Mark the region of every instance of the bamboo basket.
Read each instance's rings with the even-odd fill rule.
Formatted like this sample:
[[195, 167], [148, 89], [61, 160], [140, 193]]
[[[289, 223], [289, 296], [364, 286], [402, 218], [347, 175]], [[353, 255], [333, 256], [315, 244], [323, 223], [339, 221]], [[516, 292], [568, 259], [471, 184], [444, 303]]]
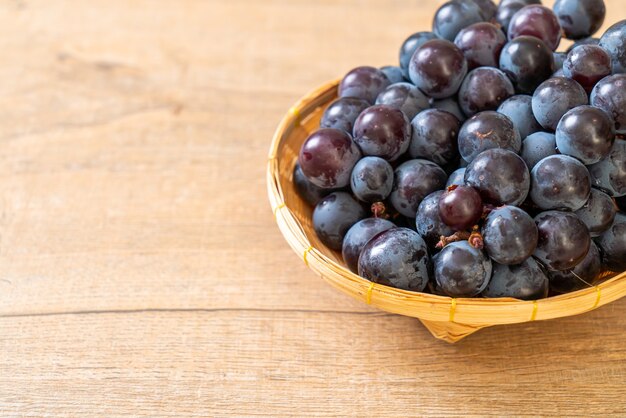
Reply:
[[337, 96], [338, 80], [325, 84], [305, 96], [292, 107], [279, 124], [271, 144], [267, 169], [267, 181], [269, 200], [278, 225], [287, 242], [308, 267], [333, 286], [353, 297], [387, 312], [418, 318], [436, 338], [453, 343], [485, 327], [497, 325], [549, 319], [582, 314], [614, 301], [626, 295], [626, 273], [603, 272], [600, 284], [579, 291], [535, 301], [525, 301], [509, 298], [487, 299], [478, 298], [458, 299], [402, 290], [373, 283], [349, 271], [344, 265], [340, 253], [329, 249], [322, 244], [315, 234], [311, 221], [312, 208], [298, 196], [291, 180], [293, 170], [301, 145], [311, 132], [317, 129], [324, 110]]

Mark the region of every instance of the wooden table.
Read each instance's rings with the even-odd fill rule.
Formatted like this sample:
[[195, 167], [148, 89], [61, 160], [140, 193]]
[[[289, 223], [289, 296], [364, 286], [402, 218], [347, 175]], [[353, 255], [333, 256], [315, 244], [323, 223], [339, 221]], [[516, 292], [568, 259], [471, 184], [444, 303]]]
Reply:
[[[626, 299], [580, 317], [484, 330], [453, 346], [434, 339], [416, 320], [376, 311], [335, 291], [308, 270], [286, 245], [274, 223], [265, 194], [266, 149], [280, 117], [303, 93], [359, 64], [395, 64], [397, 47], [410, 32], [428, 29], [437, 1], [367, 1], [235, 0], [229, 1], [7, 0], [0, 5], [0, 198], [0, 414], [4, 416], [269, 416], [550, 415], [623, 415], [626, 409]], [[612, 0], [607, 24], [625, 15], [626, 0]]]

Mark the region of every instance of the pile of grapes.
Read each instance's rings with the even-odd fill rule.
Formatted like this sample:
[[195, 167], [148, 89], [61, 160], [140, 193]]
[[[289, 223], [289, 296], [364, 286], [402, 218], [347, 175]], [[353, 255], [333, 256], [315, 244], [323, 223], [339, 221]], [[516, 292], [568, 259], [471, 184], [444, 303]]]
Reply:
[[[324, 111], [319, 130], [311, 134], [302, 146], [292, 179], [300, 196], [315, 207], [312, 221], [318, 238], [330, 249], [341, 251], [347, 267], [370, 281], [402, 289], [458, 297], [511, 297], [528, 300], [591, 286], [603, 270], [626, 271], [626, 117], [626, 19], [612, 26], [599, 38], [592, 37], [601, 26], [606, 14], [603, 0], [557, 0], [552, 11], [537, 0], [502, 0], [498, 7], [490, 0], [453, 0], [441, 6], [435, 14], [432, 32], [418, 32], [407, 38], [400, 48], [399, 66], [354, 68], [339, 84], [339, 98]], [[576, 42], [565, 52], [556, 52], [563, 36]]]

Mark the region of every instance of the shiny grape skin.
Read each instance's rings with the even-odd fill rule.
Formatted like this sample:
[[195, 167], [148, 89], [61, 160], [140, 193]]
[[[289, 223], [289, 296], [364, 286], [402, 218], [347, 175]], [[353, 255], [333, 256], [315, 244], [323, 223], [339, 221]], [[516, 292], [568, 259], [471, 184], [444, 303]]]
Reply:
[[528, 168], [532, 170], [539, 161], [551, 155], [557, 155], [556, 142], [556, 138], [554, 134], [543, 132], [537, 132], [530, 135], [523, 140], [520, 155], [525, 162]]
[[348, 230], [357, 222], [367, 216], [366, 212], [361, 205], [349, 193], [343, 192], [334, 192], [320, 200], [314, 209], [312, 219], [315, 232], [322, 243], [331, 249], [336, 250], [341, 250], [343, 239]]
[[485, 20], [479, 6], [472, 1], [464, 0], [452, 0], [442, 5], [436, 12], [433, 21], [433, 32], [439, 37], [449, 41], [453, 41], [461, 29], [478, 22]]
[[555, 64], [555, 68], [557, 71], [563, 68], [563, 66], [564, 62], [567, 57], [567, 53], [561, 52], [554, 52], [553, 55]]
[[518, 206], [524, 202], [530, 187], [530, 175], [527, 167], [521, 157], [509, 150], [495, 148], [482, 152], [467, 166], [465, 174], [465, 184], [477, 188], [484, 202], [496, 205], [509, 205]]
[[592, 188], [591, 193], [588, 200], [583, 207], [576, 211], [575, 214], [584, 222], [588, 229], [592, 238], [600, 235], [608, 229], [613, 223], [616, 213], [615, 204], [609, 195], [599, 190]]
[[539, 214], [534, 219], [538, 229], [538, 244], [533, 256], [539, 260], [548, 270], [566, 270], [571, 269], [583, 260], [587, 253], [590, 247], [591, 239], [588, 231], [584, 223], [574, 214], [569, 212], [555, 211], [547, 211]]
[[521, 139], [519, 131], [516, 129], [512, 121], [505, 115], [492, 111], [484, 111], [473, 116], [462, 125], [458, 138], [459, 151], [463, 159], [470, 162], [479, 154], [484, 151], [489, 149], [496, 148], [506, 149], [518, 153], [521, 148]]
[[571, 78], [579, 83], [584, 88], [587, 93], [590, 93], [598, 81], [611, 74], [611, 59], [607, 52], [601, 47], [592, 45], [582, 45], [576, 47], [568, 54], [563, 66], [563, 72], [565, 76]]
[[464, 177], [466, 169], [466, 168], [463, 167], [456, 170], [448, 177], [448, 180], [446, 184], [446, 188], [453, 185], [464, 185]]
[[621, 272], [626, 270], [626, 214], [618, 212], [611, 227], [599, 237], [595, 241], [600, 248], [602, 253], [602, 261], [607, 268], [613, 271]]
[[400, 83], [392, 84], [379, 94], [376, 100], [376, 105], [385, 105], [399, 109], [405, 114], [409, 121], [413, 119], [418, 113], [425, 109], [429, 109], [429, 98], [422, 93], [419, 89], [410, 83], [406, 82], [402, 82]]
[[503, 101], [515, 94], [515, 90], [509, 78], [499, 69], [487, 67], [480, 67], [469, 72], [465, 78], [460, 88], [458, 96], [459, 103], [464, 113], [469, 117], [486, 110], [496, 110]]
[[437, 109], [444, 110], [453, 114], [459, 121], [463, 122], [467, 119], [460, 107], [460, 106], [456, 98], [448, 98], [444, 99], [438, 100], [433, 100], [431, 104], [432, 108]]
[[376, 105], [368, 108], [361, 113], [354, 123], [354, 140], [361, 149], [364, 155], [378, 156], [388, 161], [394, 161], [404, 154], [408, 148], [411, 137], [411, 127], [409, 121], [402, 111], [393, 107], [385, 105]]
[[602, 25], [604, 21], [606, 13], [605, 5], [603, 0], [557, 0], [554, 5], [553, 9], [563, 30], [566, 38], [576, 40], [592, 36]]
[[554, 209], [575, 211], [581, 208], [589, 197], [591, 186], [590, 176], [586, 167], [579, 161], [569, 156], [563, 155], [554, 155], [545, 158], [538, 162], [531, 171], [531, 183], [530, 196], [533, 202], [541, 209], [546, 210]]
[[407, 228], [393, 228], [379, 234], [372, 239], [366, 244], [361, 252], [358, 263], [358, 274], [373, 282], [405, 290], [421, 292], [426, 286], [429, 280], [429, 269], [430, 261], [426, 245], [424, 241], [419, 234]]
[[598, 38], [589, 37], [587, 38], [581, 39], [576, 41], [566, 50], [566, 54], [570, 52], [576, 47], [582, 45], [599, 45], [599, 43], [600, 39]]
[[426, 42], [416, 50], [410, 61], [409, 70], [409, 75], [411, 80], [418, 88], [431, 97], [438, 99], [450, 97], [456, 94], [467, 72], [467, 62], [461, 50], [454, 43], [441, 39]]
[[384, 66], [379, 69], [386, 75], [392, 85], [393, 84], [398, 83], [406, 81], [404, 77], [404, 74], [401, 67], [395, 66]]
[[626, 140], [616, 140], [611, 151], [608, 156], [599, 162], [588, 167], [589, 172], [591, 176], [592, 185], [604, 191], [608, 194], [614, 197], [620, 197], [626, 195]]
[[322, 128], [310, 135], [305, 141], [301, 148], [298, 161], [303, 173], [310, 182], [321, 188], [340, 188], [349, 185], [351, 171], [361, 156], [359, 148], [351, 138], [349, 134], [341, 130], [328, 128]]
[[611, 152], [615, 138], [615, 133], [614, 124], [610, 116], [604, 111], [592, 106], [585, 105], [574, 108], [567, 112], [561, 119], [556, 130], [556, 143], [559, 150], [562, 154], [569, 155], [578, 159], [586, 165], [597, 163]]
[[385, 200], [391, 192], [393, 184], [393, 169], [389, 163], [383, 159], [378, 157], [369, 156], [365, 157], [358, 161], [351, 173], [351, 188], [353, 193], [359, 200], [370, 203], [379, 202]]
[[347, 73], [339, 84], [338, 93], [338, 97], [354, 97], [363, 99], [372, 105], [379, 93], [392, 83], [390, 81], [382, 71], [376, 68], [367, 66], [362, 66], [354, 69]]
[[394, 175], [394, 184], [390, 199], [393, 206], [398, 212], [407, 217], [415, 218], [418, 207], [424, 197], [437, 190], [443, 189], [445, 185], [447, 178], [445, 171], [436, 164], [430, 161], [422, 159], [413, 159], [405, 162], [396, 168]]
[[361, 112], [370, 106], [368, 102], [362, 99], [350, 97], [343, 97], [345, 98], [340, 98], [331, 103], [325, 111], [320, 122], [320, 127], [325, 128], [329, 128], [340, 129], [352, 134], [354, 122]]
[[604, 78], [598, 82], [592, 91], [590, 101], [591, 105], [602, 109], [612, 116], [615, 124], [616, 133], [624, 135], [626, 132], [626, 74], [617, 74]]
[[509, 265], [518, 264], [529, 258], [533, 253], [537, 245], [538, 237], [538, 231], [533, 219], [523, 210], [514, 206], [505, 206], [491, 211], [486, 218], [481, 230], [483, 237], [485, 250], [491, 259], [500, 264]]
[[601, 255], [596, 245], [592, 240], [589, 250], [584, 259], [573, 268], [562, 271], [548, 271], [550, 287], [554, 292], [561, 293], [567, 293], [582, 289], [587, 288], [594, 284], [602, 270]]
[[450, 244], [443, 248], [441, 252], [434, 256], [434, 272], [436, 283], [443, 292], [449, 296], [454, 297], [473, 297], [479, 294], [488, 286], [492, 273], [492, 264], [490, 260], [481, 250], [474, 248], [466, 241], [459, 241]]
[[501, 30], [506, 34], [507, 30], [512, 19], [515, 14], [525, 6], [525, 4], [518, 2], [508, 2], [503, 5], [501, 1], [496, 14], [496, 22], [501, 26]]
[[422, 237], [431, 249], [434, 249], [441, 236], [449, 236], [453, 234], [454, 230], [445, 224], [441, 219], [439, 212], [439, 201], [444, 190], [440, 190], [430, 194], [423, 199], [418, 208], [416, 219], [416, 227], [417, 231]]
[[310, 205], [315, 206], [322, 198], [331, 193], [334, 189], [327, 189], [318, 187], [313, 184], [306, 178], [298, 164], [296, 164], [293, 173], [293, 183], [298, 195]]
[[497, 10], [497, 5], [493, 1], [489, 0], [472, 0], [480, 9], [484, 21], [490, 21], [495, 18]]
[[575, 81], [571, 79], [563, 77], [553, 77], [540, 84], [533, 95], [532, 102], [533, 113], [536, 119], [545, 129], [553, 131], [555, 130], [561, 118], [566, 112], [575, 107], [588, 104], [588, 97], [584, 89]]
[[504, 47], [500, 56], [499, 67], [512, 81], [518, 93], [525, 94], [532, 94], [539, 84], [546, 80], [555, 72], [553, 52], [540, 39], [530, 36], [520, 36], [509, 42]]
[[462, 185], [446, 190], [441, 196], [439, 202], [439, 214], [442, 221], [456, 231], [460, 231], [468, 229], [477, 224], [481, 217], [483, 212], [483, 203], [479, 194], [474, 188]]
[[485, 66], [490, 67], [497, 67], [499, 62], [499, 57], [502, 49], [507, 41], [506, 37], [502, 31], [496, 25], [486, 22], [478, 22], [461, 30], [455, 38], [454, 42], [464, 54], [467, 61], [469, 70], [479, 67]]
[[507, 297], [525, 300], [535, 300], [544, 298], [548, 296], [549, 288], [549, 280], [541, 266], [532, 258], [528, 258], [521, 263], [516, 265], [505, 265], [492, 262], [493, 266], [493, 270], [492, 277], [486, 289], [482, 292], [482, 296], [488, 298], [494, 298]]
[[446, 111], [437, 109], [429, 109], [419, 113], [411, 122], [412, 130], [412, 134], [411, 141], [408, 152], [412, 158], [423, 158], [431, 160], [440, 165], [446, 165], [455, 161], [458, 159], [458, 154], [457, 139], [461, 124], [457, 118], [452, 114]]
[[557, 48], [561, 39], [561, 28], [557, 18], [552, 10], [542, 5], [528, 5], [521, 9], [512, 17], [507, 30], [508, 39], [511, 40], [521, 36], [533, 36], [542, 40], [554, 52]]
[[624, 73], [626, 72], [626, 20], [622, 20], [609, 27], [600, 39], [599, 46], [606, 50], [611, 57], [612, 63], [612, 70], [613, 74]]
[[498, 107], [497, 112], [509, 117], [520, 133], [520, 137], [523, 139], [534, 133], [542, 130], [542, 128], [535, 118], [532, 111], [532, 97], [528, 95], [515, 95], [510, 97], [506, 100]]
[[399, 56], [399, 62], [405, 79], [409, 79], [409, 74], [408, 70], [410, 61], [416, 49], [418, 48], [426, 42], [430, 40], [437, 39], [437, 37], [434, 33], [430, 32], [418, 32], [409, 36], [403, 43], [400, 49]]
[[363, 247], [375, 236], [382, 232], [396, 227], [394, 223], [385, 219], [379, 218], [366, 218], [356, 223], [349, 229], [344, 238], [342, 248], [342, 254], [344, 261], [349, 269], [354, 273], [358, 273], [358, 260]]

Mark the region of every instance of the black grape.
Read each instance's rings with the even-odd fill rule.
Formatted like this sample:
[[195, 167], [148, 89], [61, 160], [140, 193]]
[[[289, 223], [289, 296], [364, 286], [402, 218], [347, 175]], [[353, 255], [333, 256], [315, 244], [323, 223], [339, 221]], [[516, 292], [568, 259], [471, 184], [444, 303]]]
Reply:
[[341, 129], [352, 135], [354, 122], [361, 112], [371, 105], [365, 100], [351, 97], [344, 97], [336, 100], [325, 110], [320, 123], [320, 127], [325, 128]]
[[389, 163], [382, 158], [369, 156], [361, 159], [355, 166], [351, 174], [351, 188], [353, 193], [359, 200], [370, 203], [382, 201], [386, 199], [391, 192], [393, 184], [393, 169]]
[[524, 94], [532, 94], [538, 85], [550, 77], [555, 72], [554, 63], [553, 51], [548, 48], [544, 42], [539, 39], [532, 36], [520, 36], [507, 43], [502, 50], [499, 63], [500, 68], [512, 81], [518, 92]]
[[566, 112], [575, 107], [588, 104], [588, 98], [584, 89], [575, 81], [571, 79], [563, 77], [554, 77], [542, 83], [535, 91], [532, 98], [532, 105], [533, 113], [536, 119], [544, 128], [552, 131], [556, 130], [557, 125], [561, 118]]
[[354, 123], [354, 140], [365, 155], [369, 155], [381, 157], [388, 161], [394, 161], [404, 154], [408, 148], [411, 136], [411, 127], [409, 121], [402, 111], [393, 107], [385, 105], [376, 105], [368, 108], [361, 113]]
[[626, 195], [626, 140], [616, 140], [608, 156], [599, 162], [588, 167], [593, 186], [605, 191], [605, 192], [614, 197], [618, 197]]
[[460, 168], [451, 173], [446, 184], [446, 188], [447, 187], [454, 185], [464, 185], [464, 177], [466, 169], [467, 168]]
[[533, 202], [540, 208], [546, 210], [551, 209], [570, 210], [574, 211], [580, 209], [585, 203], [589, 197], [591, 186], [590, 176], [586, 167], [579, 161], [569, 156], [563, 155], [553, 155], [545, 158], [537, 163], [531, 171], [531, 183], [530, 196]]
[[554, 52], [553, 55], [555, 64], [555, 68], [557, 71], [562, 69], [565, 61], [567, 57], [567, 53], [563, 52]]
[[585, 105], [574, 108], [567, 112], [561, 119], [556, 130], [556, 143], [559, 150], [562, 154], [569, 155], [578, 159], [587, 165], [598, 162], [609, 154], [612, 148], [615, 138], [615, 133], [614, 124], [610, 116], [602, 110], [592, 106]]
[[451, 42], [440, 39], [426, 42], [416, 50], [410, 61], [409, 70], [409, 75], [411, 80], [417, 87], [428, 95], [436, 99], [446, 98], [456, 94], [467, 72], [467, 62], [461, 50]]
[[547, 211], [539, 214], [534, 219], [539, 233], [538, 238], [538, 245], [533, 255], [550, 270], [566, 270], [571, 269], [584, 259], [589, 249], [591, 241], [588, 230], [583, 222], [574, 214], [569, 212], [553, 211]]
[[386, 75], [392, 85], [393, 84], [398, 83], [406, 81], [401, 67], [397, 66], [384, 66], [379, 69]]
[[576, 211], [575, 213], [586, 225], [590, 233], [591, 237], [597, 237], [607, 230], [612, 224], [614, 220], [616, 212], [615, 204], [609, 195], [599, 190], [592, 188], [589, 198], [582, 208]]
[[397, 167], [394, 173], [394, 184], [390, 199], [393, 206], [398, 212], [407, 217], [415, 217], [419, 205], [424, 197], [437, 190], [443, 189], [445, 185], [447, 178], [445, 171], [436, 164], [430, 161], [421, 159], [415, 159], [405, 162]]
[[449, 296], [454, 297], [473, 297], [481, 293], [487, 286], [491, 277], [492, 271], [492, 264], [489, 258], [479, 249], [474, 248], [466, 241], [458, 241], [448, 245], [439, 253], [433, 258], [434, 264], [434, 275], [437, 284], [442, 291]]
[[349, 194], [345, 192], [334, 192], [320, 200], [313, 211], [313, 224], [315, 232], [323, 244], [334, 250], [341, 250], [343, 239], [348, 230], [357, 222], [365, 217], [366, 213], [362, 206]]
[[583, 45], [575, 47], [568, 55], [563, 65], [563, 74], [567, 77], [571, 78], [576, 81], [584, 88], [587, 93], [590, 93], [598, 81], [611, 74], [611, 60], [609, 55], [603, 48], [593, 45]]
[[433, 39], [437, 39], [437, 37], [434, 33], [430, 32], [418, 32], [409, 36], [403, 43], [400, 49], [399, 58], [399, 62], [405, 79], [409, 80], [409, 74], [408, 70], [410, 61], [416, 49], [418, 48], [426, 42]]
[[603, 0], [557, 0], [554, 5], [553, 9], [564, 32], [566, 37], [574, 40], [588, 37], [593, 35], [603, 24], [606, 12], [605, 4]]
[[538, 235], [537, 228], [532, 218], [523, 210], [514, 206], [505, 206], [491, 211], [485, 220], [482, 228], [482, 232], [485, 250], [491, 259], [501, 264], [509, 265], [521, 263], [532, 255], [537, 245]]
[[367, 66], [362, 66], [354, 69], [346, 74], [339, 85], [338, 92], [339, 97], [356, 97], [367, 101], [368, 103], [373, 104], [379, 93], [392, 83], [390, 81], [382, 71], [376, 68]]
[[578, 40], [571, 45], [570, 46], [566, 51], [566, 53], [568, 53], [576, 47], [582, 45], [599, 45], [600, 38], [588, 37]]
[[430, 194], [423, 199], [418, 208], [416, 219], [416, 227], [417, 231], [427, 243], [430, 248], [434, 248], [440, 239], [441, 236], [449, 236], [453, 234], [454, 230], [445, 224], [441, 219], [439, 212], [439, 200], [444, 191], [440, 190]]
[[304, 174], [303, 174], [299, 164], [296, 164], [293, 172], [293, 183], [299, 196], [312, 206], [316, 205], [322, 198], [331, 193], [334, 189], [327, 189], [316, 186], [308, 180]]
[[552, 51], [556, 50], [560, 42], [561, 36], [561, 28], [557, 18], [552, 10], [541, 5], [529, 5], [521, 9], [512, 17], [507, 30], [508, 39], [512, 40], [521, 36], [533, 36], [543, 41]]
[[464, 0], [452, 0], [442, 5], [435, 14], [433, 22], [433, 32], [439, 37], [449, 41], [453, 41], [461, 29], [478, 22], [485, 20], [479, 6], [472, 1]]
[[483, 213], [483, 203], [479, 193], [474, 188], [465, 186], [453, 186], [448, 189], [440, 196], [439, 205], [439, 214], [442, 221], [456, 231], [460, 231], [468, 229], [477, 224]]
[[602, 269], [601, 256], [597, 246], [592, 241], [590, 245], [589, 250], [583, 260], [571, 269], [560, 271], [548, 271], [550, 287], [554, 292], [561, 293], [567, 293], [586, 288], [594, 284]]
[[432, 108], [437, 109], [444, 110], [453, 114], [458, 120], [462, 122], [467, 119], [465, 115], [461, 109], [459, 104], [456, 98], [447, 98], [445, 99], [437, 100], [433, 100], [431, 104]]
[[352, 272], [358, 273], [358, 259], [363, 248], [372, 238], [380, 233], [395, 227], [393, 222], [380, 218], [368, 218], [359, 221], [349, 229], [344, 238], [342, 248], [342, 255], [345, 263]]
[[463, 124], [459, 133], [458, 140], [459, 151], [461, 155], [466, 161], [471, 162], [477, 155], [486, 150], [494, 148], [498, 148], [510, 150], [516, 153], [520, 151], [521, 147], [521, 138], [519, 132], [515, 127], [512, 121], [505, 115], [492, 111], [485, 111], [477, 114], [470, 118]]
[[621, 272], [626, 270], [626, 214], [618, 212], [611, 227], [599, 237], [596, 238], [596, 242], [600, 248], [602, 253], [602, 259], [607, 268], [613, 271]]
[[406, 82], [402, 82], [400, 83], [392, 84], [379, 95], [376, 100], [376, 105], [387, 105], [399, 109], [411, 120], [421, 111], [429, 108], [429, 99], [416, 87], [410, 83]]
[[481, 67], [473, 70], [467, 74], [460, 88], [458, 96], [459, 103], [463, 111], [468, 117], [474, 115], [479, 112], [489, 110], [496, 110], [504, 100], [515, 94], [515, 90], [509, 78], [499, 69], [487, 67]]
[[602, 36], [598, 45], [608, 52], [611, 57], [612, 63], [612, 70], [613, 74], [623, 73], [626, 72], [626, 20], [621, 20], [610, 27]]
[[417, 114], [411, 123], [412, 129], [412, 135], [408, 153], [413, 158], [426, 158], [440, 165], [446, 165], [453, 162], [458, 159], [458, 152], [457, 139], [461, 124], [457, 118], [452, 114], [446, 111], [437, 109], [429, 109]]
[[504, 265], [493, 262], [493, 270], [492, 277], [486, 289], [482, 292], [482, 296], [489, 298], [509, 297], [524, 300], [534, 300], [544, 298], [548, 296], [549, 288], [549, 280], [542, 268], [533, 258], [529, 258], [519, 264], [515, 265]]
[[499, 62], [499, 57], [502, 49], [507, 42], [506, 37], [502, 31], [496, 25], [486, 22], [480, 22], [469, 26], [461, 30], [456, 37], [454, 42], [464, 54], [468, 63], [468, 69], [472, 69], [483, 66], [490, 67], [497, 67]]
[[626, 74], [617, 74], [605, 78], [598, 82], [592, 91], [590, 101], [591, 105], [602, 109], [608, 113], [613, 119], [615, 124], [616, 133], [624, 135], [626, 132]]
[[541, 126], [534, 117], [532, 109], [532, 97], [528, 95], [514, 95], [506, 100], [498, 107], [497, 112], [505, 115], [511, 120], [520, 133], [520, 137], [523, 139], [534, 133], [542, 130]]
[[543, 132], [537, 132], [530, 135], [523, 140], [520, 155], [524, 160], [527, 166], [531, 170], [541, 160], [551, 155], [557, 154], [556, 143], [556, 138], [554, 134]]

